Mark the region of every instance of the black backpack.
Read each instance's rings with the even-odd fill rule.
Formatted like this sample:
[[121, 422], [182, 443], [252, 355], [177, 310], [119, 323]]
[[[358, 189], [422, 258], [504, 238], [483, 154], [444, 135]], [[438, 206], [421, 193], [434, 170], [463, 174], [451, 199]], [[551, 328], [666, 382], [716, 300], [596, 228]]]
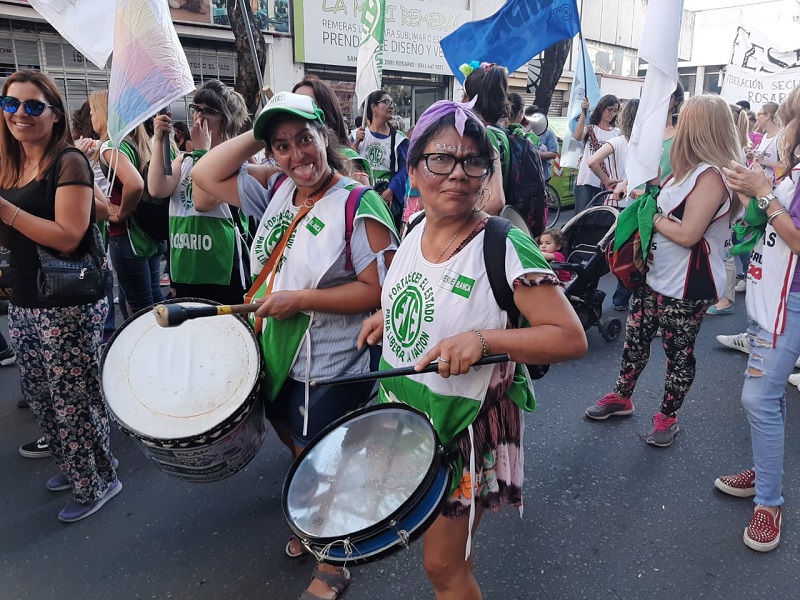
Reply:
[[[506, 240], [512, 225], [511, 221], [500, 217], [490, 216], [485, 225], [484, 234], [483, 254], [488, 278], [494, 296], [498, 306], [506, 312], [515, 328], [524, 327], [523, 319], [513, 300], [513, 289], [508, 286], [505, 265]], [[541, 379], [548, 371], [551, 365], [534, 365], [528, 364], [527, 366], [531, 379]], [[408, 224], [406, 235], [423, 220], [424, 216], [424, 211]]]
[[519, 129], [508, 130], [495, 124], [486, 128], [497, 141], [500, 150], [503, 180], [503, 187], [507, 204], [511, 205], [523, 215], [533, 238], [538, 237], [545, 230], [547, 221], [547, 202], [545, 182], [542, 161], [538, 150], [532, 141]]

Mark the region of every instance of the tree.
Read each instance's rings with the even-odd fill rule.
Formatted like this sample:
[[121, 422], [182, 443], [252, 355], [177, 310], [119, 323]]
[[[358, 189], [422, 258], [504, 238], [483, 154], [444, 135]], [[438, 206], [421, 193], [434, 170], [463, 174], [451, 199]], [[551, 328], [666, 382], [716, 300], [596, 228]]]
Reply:
[[[262, 73], [267, 59], [267, 50], [266, 43], [260, 29], [256, 24], [254, 15], [249, 1], [239, 0], [226, 0], [227, 12], [230, 26], [235, 38], [235, 47], [237, 58], [237, 66], [235, 90], [242, 94], [246, 102], [249, 113], [254, 115], [259, 106], [259, 81], [258, 70]], [[258, 60], [260, 66], [256, 67], [248, 40], [247, 25], [244, 19], [243, 11], [247, 14], [253, 34]]]
[[571, 38], [567, 38], [546, 49], [541, 59], [538, 76], [533, 78], [529, 75], [529, 92], [535, 92], [534, 102], [545, 115], [548, 111], [552, 100], [553, 93], [560, 78], [569, 53], [572, 42]]

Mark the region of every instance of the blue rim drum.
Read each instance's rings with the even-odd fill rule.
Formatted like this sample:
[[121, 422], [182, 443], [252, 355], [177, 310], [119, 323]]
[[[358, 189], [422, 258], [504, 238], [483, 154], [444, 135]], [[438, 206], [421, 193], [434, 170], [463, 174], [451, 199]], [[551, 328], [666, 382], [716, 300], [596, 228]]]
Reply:
[[[103, 353], [100, 368], [103, 396], [110, 415], [123, 431], [139, 441], [146, 456], [154, 460], [165, 473], [192, 482], [211, 482], [223, 479], [243, 469], [257, 453], [266, 435], [266, 418], [258, 392], [262, 370], [260, 351], [253, 330], [242, 317], [230, 315], [190, 320], [176, 327], [164, 328], [156, 323], [152, 308], [137, 313], [115, 332]], [[190, 306], [217, 305], [211, 301], [186, 297], [178, 302]]]
[[407, 545], [426, 530], [439, 514], [450, 490], [452, 474], [445, 457], [445, 451], [426, 415], [401, 403], [386, 403], [354, 411], [325, 428], [304, 450], [293, 464], [283, 485], [282, 500], [284, 514], [292, 531], [309, 551], [323, 562], [334, 564], [368, 562]]

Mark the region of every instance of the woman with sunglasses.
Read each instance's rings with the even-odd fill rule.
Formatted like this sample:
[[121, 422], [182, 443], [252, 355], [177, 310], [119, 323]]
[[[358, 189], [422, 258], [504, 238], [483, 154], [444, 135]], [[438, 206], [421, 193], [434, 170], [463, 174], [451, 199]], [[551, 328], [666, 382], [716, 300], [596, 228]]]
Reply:
[[[524, 429], [522, 409], [532, 410], [536, 403], [522, 363], [552, 363], [582, 356], [587, 348], [584, 332], [546, 260], [530, 237], [513, 227], [505, 241], [506, 284], [512, 289], [514, 302], [531, 327], [515, 329], [510, 325], [507, 313], [497, 304], [488, 279], [483, 253], [488, 215], [480, 209], [482, 193], [494, 168], [494, 150], [485, 126], [464, 105], [444, 100], [433, 104], [418, 120], [409, 153], [410, 184], [419, 190], [425, 209], [425, 218], [408, 233], [387, 274], [381, 299], [382, 309], [363, 324], [358, 344], [376, 344], [383, 338], [382, 367], [424, 367], [438, 359], [438, 373], [382, 380], [379, 401], [402, 401], [428, 414], [443, 443], [453, 443], [459, 450], [457, 473], [444, 509], [424, 535], [424, 567], [438, 600], [480, 600], [481, 592], [473, 574], [474, 552], [471, 541], [485, 508], [497, 511], [501, 503], [520, 507], [523, 472], [522, 434]], [[485, 355], [509, 353], [513, 362], [474, 370], [470, 367]], [[472, 284], [456, 292], [452, 279], [457, 277]]]
[[[100, 136], [99, 164], [109, 180], [114, 182], [110, 195], [110, 211], [108, 232], [110, 253], [119, 284], [130, 310], [134, 313], [164, 301], [160, 285], [160, 267], [161, 257], [166, 250], [166, 244], [152, 239], [138, 224], [133, 213], [141, 199], [145, 186], [141, 171], [150, 159], [151, 153], [150, 142], [143, 125], [139, 126], [121, 142], [118, 149], [112, 147], [108, 132], [108, 90], [92, 92], [89, 97], [92, 125]], [[130, 316], [122, 301], [120, 308], [126, 318]]]
[[85, 241], [90, 224], [94, 221], [92, 170], [85, 156], [73, 146], [65, 105], [54, 81], [36, 71], [17, 71], [5, 81], [0, 101], [3, 111], [0, 138], [0, 243], [11, 249], [11, 266], [14, 273], [14, 286], [9, 307], [9, 329], [18, 360], [23, 395], [40, 424], [60, 472], [46, 483], [49, 491], [72, 490], [73, 498], [57, 516], [63, 522], [74, 522], [90, 516], [122, 490], [109, 447], [109, 421], [101, 395], [98, 358], [99, 345], [108, 307], [105, 293], [59, 301], [39, 294], [37, 282], [40, 265], [37, 244], [62, 253], [74, 253]]
[[[599, 178], [593, 173], [588, 164], [590, 158], [606, 143], [620, 134], [620, 130], [616, 126], [620, 105], [619, 99], [615, 95], [607, 94], [600, 99], [589, 119], [589, 124], [585, 123], [588, 114], [589, 100], [584, 98], [581, 107], [581, 113], [574, 131], [574, 138], [585, 142], [584, 151], [576, 181], [575, 190], [575, 214], [579, 213], [588, 207], [593, 197], [601, 191], [602, 185]], [[607, 173], [611, 170], [607, 160], [599, 165], [603, 171]], [[616, 185], [620, 181], [612, 180], [609, 185]]]
[[409, 143], [403, 132], [397, 130], [389, 124], [395, 112], [395, 103], [389, 94], [377, 89], [366, 98], [366, 123], [356, 131], [354, 145], [359, 154], [368, 161], [372, 171], [374, 189], [381, 195], [392, 213], [396, 227], [400, 229], [405, 198], [407, 176], [406, 159]]
[[[191, 135], [193, 151], [179, 156], [173, 161], [172, 175], [167, 176], [162, 168], [151, 168], [148, 172], [148, 188], [154, 197], [169, 197], [170, 265], [171, 283], [178, 297], [193, 297], [210, 299], [225, 304], [237, 304], [242, 302], [249, 275], [243, 260], [246, 250], [237, 232], [236, 219], [228, 204], [221, 202], [209, 210], [198, 211], [194, 200], [193, 169], [209, 150], [239, 133], [249, 118], [243, 97], [218, 80], [209, 80], [195, 93], [194, 103], [190, 105], [194, 120]], [[173, 130], [169, 115], [157, 115], [154, 120], [154, 138], [152, 164], [161, 165], [164, 161], [162, 138]]]

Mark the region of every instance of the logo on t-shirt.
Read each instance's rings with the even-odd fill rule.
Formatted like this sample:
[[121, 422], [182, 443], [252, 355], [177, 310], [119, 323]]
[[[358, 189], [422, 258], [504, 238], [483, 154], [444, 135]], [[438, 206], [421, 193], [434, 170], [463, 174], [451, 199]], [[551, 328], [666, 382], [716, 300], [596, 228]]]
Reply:
[[380, 167], [383, 163], [385, 152], [384, 148], [381, 145], [375, 144], [370, 146], [367, 150], [367, 159], [373, 167]]
[[418, 272], [413, 272], [403, 277], [393, 286], [388, 295], [390, 305], [385, 311], [385, 327], [389, 349], [403, 362], [415, 361], [423, 355], [426, 350], [430, 337], [424, 330], [425, 323], [432, 323], [435, 311], [433, 287], [428, 279]]
[[447, 269], [437, 285], [441, 288], [451, 292], [464, 298], [469, 298], [475, 283], [475, 280]]

